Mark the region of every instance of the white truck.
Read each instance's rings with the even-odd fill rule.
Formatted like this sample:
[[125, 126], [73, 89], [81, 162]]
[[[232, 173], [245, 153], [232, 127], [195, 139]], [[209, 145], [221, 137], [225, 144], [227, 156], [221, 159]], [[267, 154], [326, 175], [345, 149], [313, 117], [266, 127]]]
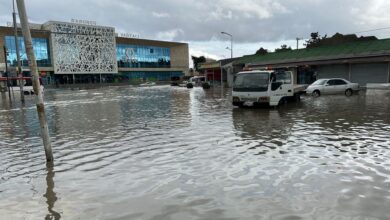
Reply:
[[300, 95], [304, 93], [305, 87], [304, 85], [294, 85], [294, 79], [291, 71], [260, 70], [239, 72], [235, 77], [233, 85], [232, 98], [232, 104], [238, 107], [263, 105], [276, 106], [294, 100], [300, 100]]

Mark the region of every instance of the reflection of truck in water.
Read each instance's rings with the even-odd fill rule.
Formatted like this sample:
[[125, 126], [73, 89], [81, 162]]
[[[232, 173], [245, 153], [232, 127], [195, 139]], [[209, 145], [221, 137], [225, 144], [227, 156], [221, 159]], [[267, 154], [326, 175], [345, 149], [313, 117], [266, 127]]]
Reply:
[[232, 102], [234, 106], [254, 106], [263, 104], [271, 106], [276, 106], [287, 102], [291, 100], [300, 100], [300, 95], [304, 92], [305, 86], [301, 85], [294, 85], [293, 75], [291, 71], [272, 71], [254, 70], [252, 71], [246, 71], [237, 73], [233, 83]]

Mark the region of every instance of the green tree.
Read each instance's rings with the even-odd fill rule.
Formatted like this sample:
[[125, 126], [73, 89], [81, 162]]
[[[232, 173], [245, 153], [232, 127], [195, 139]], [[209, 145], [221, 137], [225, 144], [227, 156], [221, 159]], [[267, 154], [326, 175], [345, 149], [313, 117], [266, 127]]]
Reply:
[[262, 46], [261, 48], [257, 50], [255, 54], [258, 55], [264, 55], [268, 53], [268, 50], [263, 48]]
[[323, 37], [320, 36], [318, 32], [314, 32], [310, 34], [310, 39], [305, 41], [307, 42], [304, 44], [306, 47], [307, 48], [311, 48], [315, 47], [320, 46], [322, 41], [327, 38], [327, 35], [326, 35]]
[[193, 63], [193, 68], [197, 71], [199, 71], [199, 64], [202, 63], [206, 62], [206, 58], [203, 56], [198, 57], [194, 56], [191, 56]]
[[279, 52], [288, 51], [292, 50], [292, 48], [287, 46], [288, 45], [285, 44], [281, 45], [281, 47], [276, 49], [275, 48], [275, 52]]

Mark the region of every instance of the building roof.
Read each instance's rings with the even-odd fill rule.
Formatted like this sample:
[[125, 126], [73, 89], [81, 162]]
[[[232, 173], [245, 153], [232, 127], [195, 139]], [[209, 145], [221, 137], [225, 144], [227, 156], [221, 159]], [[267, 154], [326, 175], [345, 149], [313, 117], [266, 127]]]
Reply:
[[205, 69], [216, 68], [220, 68], [220, 67], [232, 62], [237, 59], [239, 58], [227, 58], [229, 59], [224, 59], [216, 61], [207, 62], [203, 63], [199, 63], [199, 69]]
[[282, 64], [306, 62], [334, 60], [354, 58], [359, 58], [379, 56], [390, 55], [390, 39], [385, 39], [379, 40], [360, 41], [340, 44], [336, 45], [322, 46], [310, 48], [273, 53], [269, 53], [265, 55], [250, 55], [244, 56], [233, 62], [236, 65], [242, 64], [251, 65], [267, 65]]

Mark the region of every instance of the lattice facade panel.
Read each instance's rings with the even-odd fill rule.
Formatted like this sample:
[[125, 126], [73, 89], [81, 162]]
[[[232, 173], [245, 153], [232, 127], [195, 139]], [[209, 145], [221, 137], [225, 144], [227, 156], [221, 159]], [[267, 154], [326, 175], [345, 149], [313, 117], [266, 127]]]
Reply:
[[54, 70], [56, 74], [88, 74], [111, 73], [117, 73], [118, 69], [116, 57], [115, 28], [110, 27], [83, 25], [71, 23], [59, 22], [52, 22], [47, 26], [51, 31], [51, 43], [53, 56]]

